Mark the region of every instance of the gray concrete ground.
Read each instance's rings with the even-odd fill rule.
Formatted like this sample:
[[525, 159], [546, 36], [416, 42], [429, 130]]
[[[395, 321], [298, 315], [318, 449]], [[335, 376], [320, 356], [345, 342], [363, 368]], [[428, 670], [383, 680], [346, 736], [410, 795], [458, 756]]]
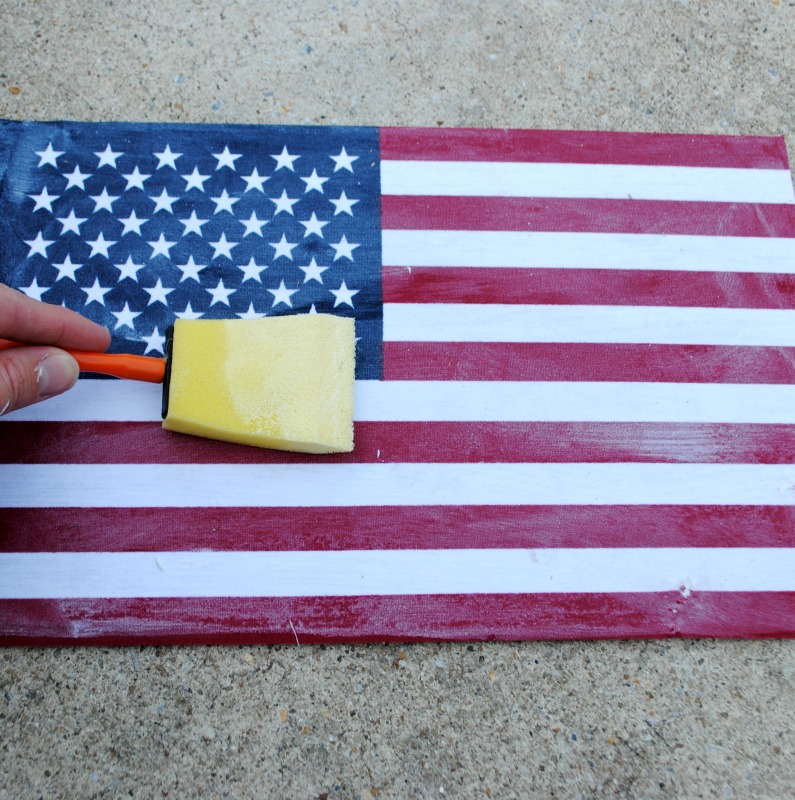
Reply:
[[[0, 652], [0, 798], [118, 797], [279, 798], [469, 797], [786, 798], [795, 795], [795, 645], [790, 641], [702, 641], [209, 648], [17, 649]], [[672, 2], [336, 2], [40, 2], [5, 0], [0, 7], [0, 118], [538, 127], [786, 135], [795, 154], [795, 4], [792, 0]]]

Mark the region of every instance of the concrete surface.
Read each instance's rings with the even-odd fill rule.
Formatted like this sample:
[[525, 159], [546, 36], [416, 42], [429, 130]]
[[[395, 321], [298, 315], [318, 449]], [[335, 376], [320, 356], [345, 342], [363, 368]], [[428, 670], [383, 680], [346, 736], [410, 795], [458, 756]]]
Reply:
[[[17, 649], [0, 652], [0, 798], [112, 797], [283, 798], [463, 797], [787, 798], [795, 793], [795, 644], [779, 642], [704, 641], [561, 643], [266, 648]], [[508, 126], [786, 135], [794, 154], [795, 2], [671, 2], [318, 2], [28, 2], [5, 0], [0, 7], [0, 116], [8, 118]]]

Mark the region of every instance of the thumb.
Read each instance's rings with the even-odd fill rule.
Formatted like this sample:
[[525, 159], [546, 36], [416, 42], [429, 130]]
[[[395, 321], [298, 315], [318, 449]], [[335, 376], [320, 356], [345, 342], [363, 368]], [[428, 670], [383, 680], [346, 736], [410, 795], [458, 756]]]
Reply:
[[72, 387], [78, 378], [79, 366], [72, 356], [61, 350], [51, 347], [32, 346], [0, 351], [0, 414], [4, 414], [61, 393]]

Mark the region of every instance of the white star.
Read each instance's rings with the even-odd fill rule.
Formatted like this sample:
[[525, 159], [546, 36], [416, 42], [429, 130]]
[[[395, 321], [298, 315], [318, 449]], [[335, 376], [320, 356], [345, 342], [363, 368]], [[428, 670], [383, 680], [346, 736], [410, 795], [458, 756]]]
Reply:
[[330, 290], [336, 297], [334, 305], [335, 308], [340, 305], [349, 305], [353, 309], [353, 304], [352, 299], [355, 294], [359, 293], [359, 290], [352, 290], [347, 287], [345, 280], [343, 280], [339, 289], [335, 290], [334, 289]]
[[33, 211], [34, 212], [42, 208], [52, 213], [52, 202], [60, 196], [58, 195], [50, 195], [46, 186], [45, 186], [38, 195], [31, 194], [27, 196], [34, 200], [35, 204]]
[[96, 169], [100, 168], [104, 165], [108, 165], [115, 168], [116, 166], [116, 160], [124, 153], [120, 152], [114, 152], [108, 143], [104, 151], [93, 153], [100, 159]]
[[273, 308], [282, 303], [292, 308], [291, 296], [299, 290], [291, 290], [287, 289], [283, 280], [281, 280], [280, 285], [276, 290], [268, 289], [267, 291], [272, 294], [274, 298], [273, 303]]
[[163, 233], [161, 232], [160, 237], [156, 240], [150, 240], [146, 242], [152, 248], [152, 252], [150, 255], [150, 259], [152, 259], [159, 255], [169, 258], [169, 248], [177, 242], [170, 242], [166, 240]]
[[212, 176], [208, 175], [204, 175], [200, 174], [197, 167], [194, 167], [193, 172], [189, 174], [180, 176], [187, 182], [184, 190], [185, 193], [194, 188], [204, 192], [204, 182]]
[[330, 223], [318, 220], [314, 211], [313, 211], [309, 220], [299, 222], [305, 227], [304, 239], [312, 234], [315, 234], [321, 238], [323, 237], [322, 229]]
[[52, 287], [43, 287], [39, 285], [36, 277], [34, 277], [32, 283], [27, 287], [20, 287], [22, 292], [28, 296], [38, 301], [42, 301], [42, 294]]
[[122, 264], [112, 265], [121, 271], [117, 282], [120, 282], [126, 278], [137, 281], [137, 271], [144, 265], [138, 265], [134, 263], [131, 256], [128, 256], [127, 260]]
[[231, 261], [232, 259], [231, 250], [233, 246], [237, 245], [237, 242], [229, 242], [226, 238], [225, 233], [222, 232], [220, 238], [217, 242], [210, 242], [214, 249], [214, 253], [213, 258], [217, 258], [219, 255], [228, 257]]
[[178, 268], [182, 271], [181, 282], [193, 278], [198, 284], [199, 280], [199, 272], [207, 267], [207, 265], [197, 265], [194, 260], [192, 254], [185, 265], [179, 265]]
[[194, 209], [189, 218], [181, 221], [185, 228], [183, 235], [184, 236], [190, 233], [194, 233], [201, 236], [201, 225], [209, 220], [199, 220]]
[[317, 169], [313, 169], [312, 174], [309, 176], [301, 179], [306, 185], [305, 193], [315, 190], [321, 193], [323, 192], [323, 185], [329, 178], [320, 177], [317, 173]]
[[88, 196], [95, 201], [95, 205], [94, 213], [104, 209], [113, 214], [112, 203], [119, 198], [117, 196], [112, 197], [107, 193], [107, 188], [103, 188], [101, 194], [97, 196]]
[[253, 212], [248, 220], [240, 220], [245, 226], [245, 230], [244, 237], [251, 234], [262, 236], [261, 228], [262, 228], [266, 220], [259, 220], [254, 212]]
[[164, 151], [155, 153], [154, 154], [158, 159], [158, 169], [169, 166], [176, 170], [175, 160], [180, 157], [183, 153], [175, 153], [170, 149], [170, 145], [167, 144]]
[[215, 288], [209, 288], [208, 291], [212, 294], [211, 306], [217, 303], [220, 303], [229, 306], [228, 298], [236, 289], [227, 289], [221, 279]]
[[203, 312], [194, 312], [189, 301], [186, 308], [184, 312], [178, 312], [175, 316], [179, 318], [193, 320], [198, 319], [203, 316]]
[[78, 218], [72, 209], [67, 217], [61, 218], [57, 218], [62, 224], [62, 228], [61, 235], [70, 232], [80, 235], [79, 226], [88, 218]]
[[253, 255], [247, 265], [239, 265], [239, 268], [243, 270], [244, 274], [242, 279], [241, 284], [250, 279], [255, 280], [261, 283], [260, 273], [263, 268], [255, 263]]
[[86, 240], [87, 244], [91, 245], [91, 254], [89, 258], [99, 254], [103, 255], [104, 257], [108, 257], [108, 248], [116, 243], [114, 240], [106, 240], [102, 232], [100, 232], [96, 240]]
[[312, 303], [308, 312], [307, 313], [311, 315], [314, 315], [318, 313], [316, 307], [314, 303]]
[[234, 162], [241, 157], [241, 154], [234, 154], [229, 151], [228, 144], [221, 153], [213, 154], [211, 155], [219, 161], [216, 170], [220, 169], [225, 165], [234, 171], [235, 167]]
[[126, 326], [134, 331], [134, 320], [141, 314], [132, 311], [129, 307], [129, 304], [125, 301], [124, 308], [119, 312], [110, 311], [117, 318], [116, 328]]
[[94, 284], [90, 287], [81, 287], [87, 294], [86, 306], [92, 302], [97, 302], [104, 306], [104, 296], [112, 287], [104, 288], [100, 286], [98, 278], [95, 278]]
[[322, 267], [318, 266], [313, 256], [308, 267], [298, 267], [305, 273], [304, 282], [314, 281], [323, 284], [322, 273], [329, 268], [327, 267]]
[[277, 163], [274, 171], [284, 168], [294, 171], [294, 167], [293, 162], [301, 156], [292, 155], [289, 153], [286, 146], [284, 146], [281, 154], [270, 156], [275, 159]]
[[156, 240], [147, 242], [153, 249], [150, 259], [160, 255], [170, 258], [169, 249], [178, 242], [174, 241], [166, 241], [164, 235], [161, 231], [160, 237]]
[[58, 276], [56, 280], [60, 280], [65, 278], [69, 278], [75, 282], [77, 282], [75, 274], [76, 269], [81, 267], [81, 264], [74, 264], [71, 260], [70, 256], [67, 254], [63, 262], [59, 264], [53, 263], [53, 265], [58, 271]]
[[141, 339], [146, 342], [146, 347], [143, 354], [145, 354], [151, 351], [156, 352], [163, 353], [163, 351], [165, 340], [165, 336], [160, 334], [158, 328], [156, 327], [151, 335], [148, 336], [142, 335]]
[[344, 146], [343, 146], [339, 155], [337, 156], [330, 156], [335, 162], [335, 172], [342, 169], [346, 169], [352, 173], [353, 171], [352, 162], [359, 159], [357, 156], [351, 156], [347, 154]]
[[122, 236], [128, 233], [134, 233], [141, 234], [140, 227], [146, 219], [137, 218], [134, 209], [127, 218], [123, 218], [119, 217], [119, 221], [123, 223], [124, 227]]
[[46, 240], [44, 239], [41, 231], [39, 231], [34, 240], [24, 240], [30, 249], [29, 258], [37, 254], [47, 258], [46, 248], [55, 241], [53, 240]]
[[357, 244], [348, 242], [345, 235], [343, 235], [339, 243], [330, 245], [335, 249], [335, 255], [334, 259], [335, 261], [343, 257], [353, 261], [352, 250], [360, 246]]
[[211, 198], [216, 205], [215, 214], [219, 213], [222, 211], [227, 211], [232, 214], [232, 205], [235, 200], [228, 195], [228, 194], [225, 188], [219, 197]]
[[243, 319], [253, 319], [262, 317], [264, 315], [256, 312], [254, 309], [253, 303], [250, 303], [247, 312], [238, 312], [236, 317]]
[[264, 193], [263, 184], [267, 180], [267, 176], [260, 176], [257, 169], [255, 167], [249, 176], [241, 176], [247, 183], [246, 191], [254, 190], [259, 191]]
[[127, 184], [126, 189], [138, 188], [144, 191], [143, 181], [152, 176], [141, 174], [137, 165], [135, 166], [133, 172], [128, 174], [122, 174], [122, 177], [126, 179]]
[[292, 260], [292, 250], [299, 245], [298, 244], [289, 242], [286, 239], [285, 234], [282, 234], [280, 241], [275, 243], [267, 243], [275, 249], [274, 260], [282, 256]]
[[64, 173], [64, 175], [67, 179], [67, 183], [66, 190], [74, 186], [84, 191], [84, 185], [86, 178], [90, 177], [90, 173], [82, 173], [80, 170], [79, 165], [76, 165], [72, 173]]
[[49, 164], [57, 169], [56, 159], [66, 151], [55, 151], [52, 146], [52, 142], [48, 142], [47, 148], [42, 151], [34, 151], [36, 155], [40, 156], [40, 160], [38, 166], [39, 168], [45, 165]]
[[164, 210], [172, 214], [172, 204], [179, 198], [168, 195], [166, 189], [164, 188], [159, 196], [149, 198], [155, 200], [155, 207], [152, 213], [154, 214], [161, 210]]
[[147, 305], [151, 305], [157, 302], [159, 302], [167, 306], [166, 294], [173, 290], [162, 286], [161, 280], [158, 276], [155, 286], [151, 287], [142, 287], [149, 295], [149, 300]]
[[335, 215], [342, 213], [346, 213], [353, 217], [352, 206], [360, 201], [357, 199], [349, 199], [344, 191], [342, 191], [339, 199], [328, 198], [335, 206]]
[[285, 212], [290, 214], [294, 214], [292, 206], [300, 199], [298, 198], [292, 199], [287, 196], [286, 190], [284, 190], [279, 198], [270, 198], [275, 204], [277, 206], [273, 216], [281, 212]]

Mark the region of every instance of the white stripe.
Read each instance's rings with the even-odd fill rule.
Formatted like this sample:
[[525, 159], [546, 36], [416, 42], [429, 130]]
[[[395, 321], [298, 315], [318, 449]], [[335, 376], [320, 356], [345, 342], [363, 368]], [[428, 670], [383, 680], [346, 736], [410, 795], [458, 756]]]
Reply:
[[[355, 398], [355, 419], [360, 422], [419, 421], [645, 422], [795, 424], [795, 385], [663, 383], [642, 382], [382, 381], [357, 381]], [[12, 413], [1, 419], [8, 424], [17, 421], [160, 421], [160, 387], [123, 381], [80, 380], [76, 387], [64, 395]]]
[[161, 421], [162, 385], [124, 380], [81, 379], [71, 390], [64, 394], [10, 413], [0, 418], [0, 423], [20, 421], [30, 422], [51, 421], [93, 421], [97, 422], [114, 421], [145, 422]]
[[640, 592], [678, 592], [687, 597], [692, 591], [742, 592], [795, 590], [795, 548], [592, 548], [586, 549], [477, 549], [261, 552], [16, 553], [0, 554], [0, 599], [179, 597], [270, 597], [378, 595]]
[[384, 304], [383, 332], [385, 341], [595, 343], [640, 343], [644, 344], [782, 346], [795, 347], [795, 310], [632, 306], [456, 304], [406, 304]]
[[795, 385], [636, 383], [600, 382], [447, 382], [391, 381], [366, 383], [357, 395], [356, 418], [361, 421], [462, 421], [629, 422], [734, 423], [795, 424]]
[[384, 230], [382, 237], [384, 266], [410, 267], [480, 267], [495, 268], [514, 267], [535, 268], [661, 270], [795, 274], [795, 238], [731, 237], [650, 234], [488, 231]]
[[464, 505], [609, 505], [613, 504], [718, 505], [795, 505], [795, 465], [598, 463], [513, 464], [509, 463], [461, 464], [413, 463], [365, 464], [304, 463], [298, 464], [177, 464], [1, 465], [0, 474], [5, 506], [17, 508], [54, 507], [306, 507]]
[[590, 198], [763, 203], [790, 203], [794, 202], [792, 180], [788, 169], [766, 169], [549, 163], [397, 161], [381, 162], [381, 186], [383, 195]]

